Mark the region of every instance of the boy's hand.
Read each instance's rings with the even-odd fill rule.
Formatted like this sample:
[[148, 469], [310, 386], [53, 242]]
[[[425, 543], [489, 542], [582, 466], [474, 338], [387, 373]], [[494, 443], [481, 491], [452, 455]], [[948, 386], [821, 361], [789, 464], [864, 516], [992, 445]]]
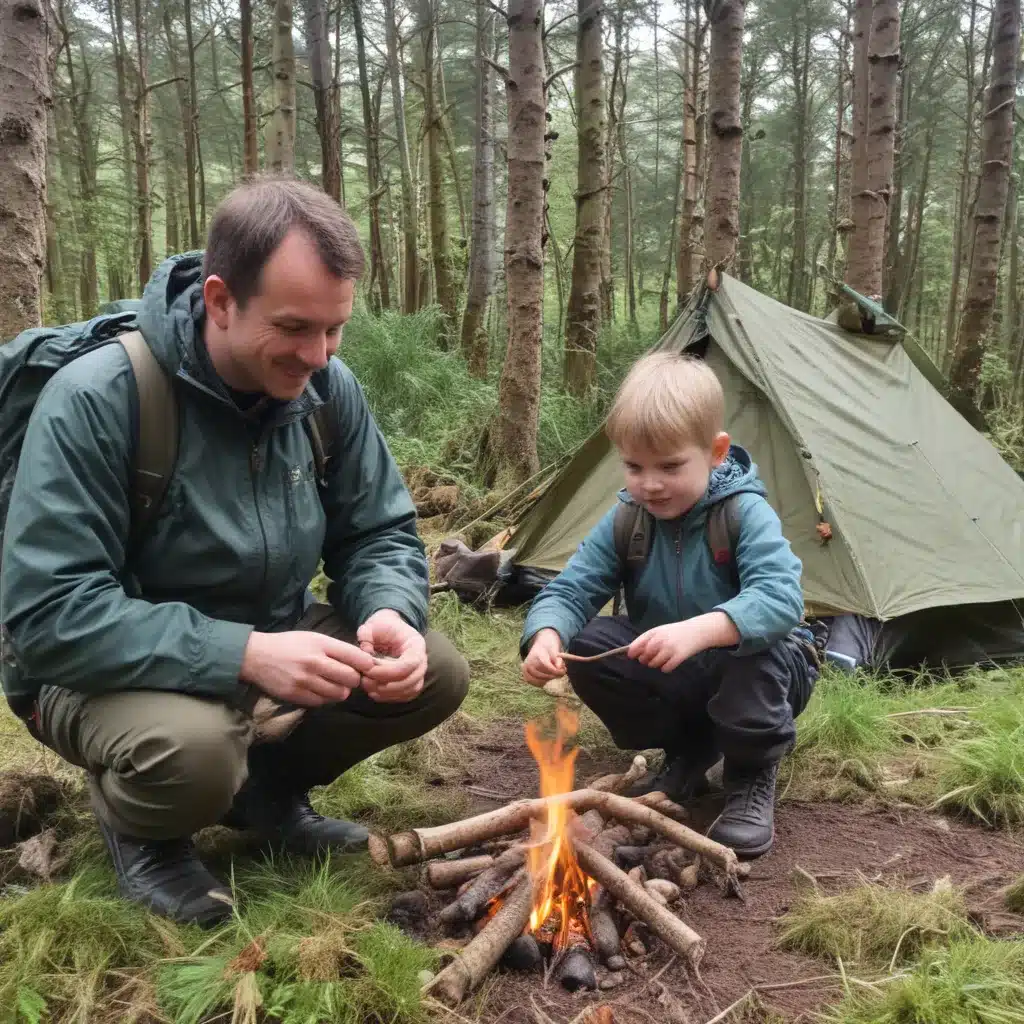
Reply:
[[565, 675], [564, 661], [561, 657], [562, 651], [561, 638], [556, 630], [546, 628], [541, 630], [535, 635], [528, 654], [522, 666], [522, 673], [524, 680], [532, 685], [540, 687], [552, 679]]
[[739, 634], [731, 619], [724, 612], [713, 612], [690, 619], [653, 628], [637, 637], [630, 645], [627, 656], [648, 667], [659, 669], [667, 673], [673, 671], [689, 658], [710, 648], [730, 646], [739, 642]]

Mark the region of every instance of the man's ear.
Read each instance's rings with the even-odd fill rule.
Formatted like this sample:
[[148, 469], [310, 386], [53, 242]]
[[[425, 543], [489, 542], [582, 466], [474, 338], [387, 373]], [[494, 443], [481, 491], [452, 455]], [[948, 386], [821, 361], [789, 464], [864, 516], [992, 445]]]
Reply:
[[230, 309], [234, 301], [226, 284], [219, 276], [211, 275], [205, 279], [203, 286], [203, 294], [207, 315], [221, 330], [228, 329]]
[[729, 434], [723, 431], [717, 434], [712, 445], [712, 460], [714, 467], [722, 464], [727, 456], [729, 451], [731, 440]]

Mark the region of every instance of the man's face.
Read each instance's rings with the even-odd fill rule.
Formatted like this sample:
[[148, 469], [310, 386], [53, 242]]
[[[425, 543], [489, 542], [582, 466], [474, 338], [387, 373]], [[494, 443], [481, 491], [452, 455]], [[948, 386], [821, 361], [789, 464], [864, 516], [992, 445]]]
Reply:
[[216, 329], [207, 332], [207, 344], [215, 369], [228, 385], [241, 391], [258, 391], [283, 402], [301, 396], [313, 372], [324, 367], [340, 342], [342, 328], [353, 312], [355, 280], [334, 277], [325, 266], [313, 240], [297, 229], [288, 233], [262, 269], [259, 291], [240, 309], [221, 278], [210, 276], [203, 285], [208, 317]]
[[642, 504], [655, 518], [667, 520], [683, 515], [703, 497], [707, 488], [711, 471], [723, 461], [728, 452], [729, 436], [720, 432], [710, 450], [701, 444], [689, 443], [667, 452], [657, 453], [641, 448], [625, 448], [620, 451], [624, 466], [627, 490], [634, 500]]

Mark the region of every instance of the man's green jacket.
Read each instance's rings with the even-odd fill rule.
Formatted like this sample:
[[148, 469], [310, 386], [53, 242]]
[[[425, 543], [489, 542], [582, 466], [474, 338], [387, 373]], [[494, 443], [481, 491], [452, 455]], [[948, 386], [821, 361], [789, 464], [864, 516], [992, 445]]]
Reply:
[[[190, 253], [165, 260], [144, 290], [138, 325], [164, 369], [175, 377], [180, 425], [178, 461], [160, 512], [136, 551], [128, 559], [130, 470], [139, 420], [138, 392], [127, 354], [119, 344], [107, 344], [60, 369], [44, 387], [28, 426], [7, 519], [0, 577], [0, 618], [3, 628], [3, 686], [13, 706], [30, 702], [44, 683], [90, 692], [143, 688], [179, 691], [241, 703], [247, 695], [238, 675], [249, 632], [291, 629], [312, 600], [309, 585], [323, 558], [330, 602], [354, 629], [379, 608], [393, 608], [419, 631], [426, 627], [429, 569], [415, 526], [415, 507], [352, 372], [335, 356], [297, 399], [287, 403], [264, 401], [243, 413], [213, 370], [202, 340], [201, 254]], [[326, 401], [333, 407], [337, 428], [325, 486], [318, 491], [311, 442], [302, 421]]]

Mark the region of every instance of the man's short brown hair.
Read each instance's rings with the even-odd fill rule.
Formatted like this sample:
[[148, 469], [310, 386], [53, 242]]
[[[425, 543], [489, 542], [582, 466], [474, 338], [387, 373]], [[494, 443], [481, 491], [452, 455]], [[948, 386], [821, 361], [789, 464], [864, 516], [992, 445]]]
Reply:
[[316, 186], [293, 178], [274, 176], [260, 176], [234, 188], [216, 208], [209, 228], [202, 273], [204, 280], [214, 274], [224, 281], [240, 308], [259, 291], [261, 270], [290, 230], [296, 227], [308, 234], [315, 243], [325, 266], [332, 275], [344, 279], [359, 279], [365, 270], [365, 257], [354, 222], [337, 202]]

